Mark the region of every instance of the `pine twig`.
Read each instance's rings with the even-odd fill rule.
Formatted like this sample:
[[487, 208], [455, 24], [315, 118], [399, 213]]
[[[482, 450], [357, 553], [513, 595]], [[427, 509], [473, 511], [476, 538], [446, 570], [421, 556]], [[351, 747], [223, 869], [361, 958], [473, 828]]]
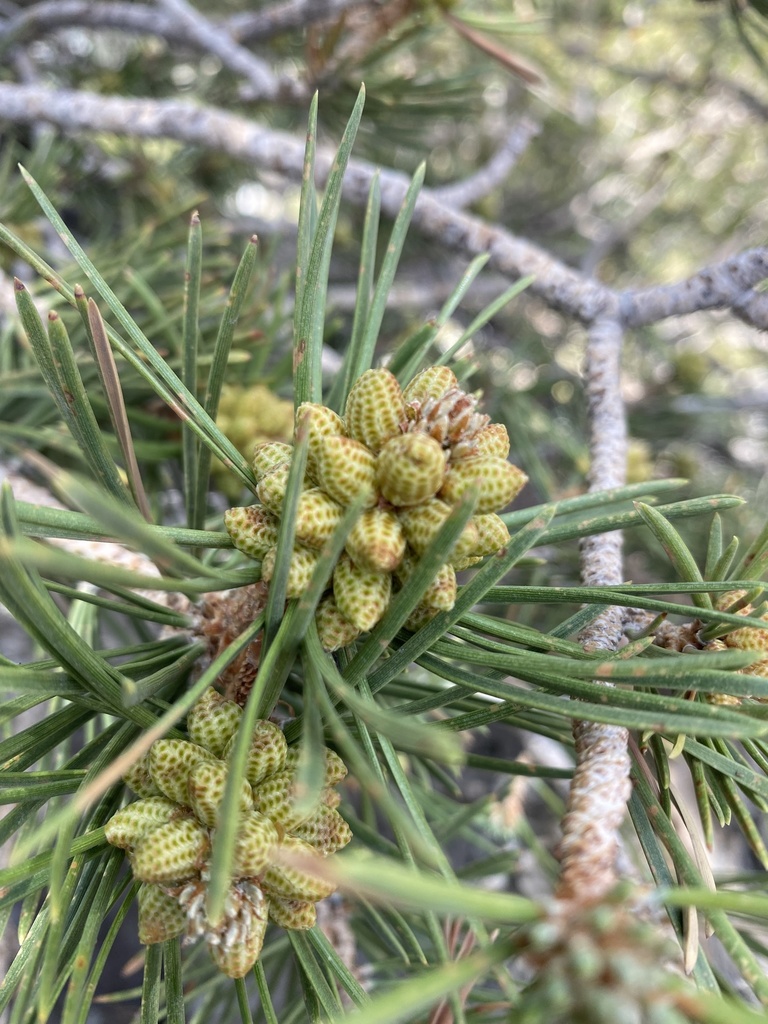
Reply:
[[[709, 267], [676, 284], [618, 292], [574, 270], [528, 240], [448, 206], [425, 190], [417, 200], [412, 221], [414, 227], [453, 251], [472, 256], [488, 252], [490, 267], [515, 280], [532, 273], [535, 279], [529, 289], [553, 307], [589, 325], [617, 306], [616, 321], [623, 327], [644, 326], [669, 317], [707, 309], [728, 309], [749, 323], [762, 323], [764, 299], [753, 287], [768, 276], [768, 247], [750, 249]], [[27, 124], [39, 122], [51, 123], [71, 133], [108, 132], [131, 137], [171, 138], [227, 154], [262, 169], [278, 172], [300, 180], [303, 168], [303, 141], [220, 109], [175, 101], [128, 99], [72, 90], [52, 90], [0, 82], [0, 107], [6, 120]], [[345, 198], [364, 207], [376, 167], [364, 161], [350, 159], [344, 185]], [[410, 180], [398, 172], [383, 169], [380, 175], [383, 212], [391, 217], [399, 209]], [[332, 166], [334, 154], [319, 149], [316, 161], [317, 180], [322, 185]]]
[[308, 91], [302, 83], [292, 76], [275, 74], [268, 63], [252, 53], [233, 39], [226, 29], [218, 26], [185, 0], [159, 0], [159, 6], [178, 24], [182, 25], [189, 38], [201, 49], [218, 57], [225, 67], [244, 78], [248, 84], [248, 100], [274, 101], [279, 100], [301, 101], [309, 99]]
[[477, 171], [462, 181], [431, 190], [431, 194], [437, 201], [458, 209], [463, 209], [485, 197], [494, 189], [504, 182], [514, 168], [532, 140], [540, 131], [540, 126], [530, 118], [524, 117], [514, 124], [502, 144], [487, 163]]
[[768, 330], [768, 296], [763, 292], [748, 288], [732, 305], [733, 312], [747, 324], [759, 330]]
[[226, 24], [235, 38], [242, 42], [266, 41], [279, 34], [308, 26], [327, 19], [337, 18], [349, 10], [362, 7], [374, 7], [374, 0], [282, 0], [284, 1], [255, 11], [248, 11], [231, 15], [227, 20]]
[[[617, 836], [630, 794], [628, 736], [625, 728], [599, 723], [576, 721], [573, 728], [577, 761], [564, 819], [561, 847], [562, 871], [557, 893], [562, 900], [586, 903], [600, 900], [616, 883]], [[600, 319], [590, 329], [587, 351], [586, 388], [590, 426], [591, 467], [589, 490], [620, 486], [625, 482], [627, 440], [625, 417], [620, 387], [621, 328], [616, 319]], [[622, 539], [619, 531], [584, 538], [581, 547], [581, 577], [585, 585], [615, 585], [622, 581]], [[586, 651], [615, 650], [622, 637], [624, 613], [619, 607], [608, 607], [581, 633], [580, 640]]]
[[[199, 50], [200, 44], [195, 35], [188, 32], [185, 25], [157, 8], [145, 4], [100, 0], [43, 0], [23, 9], [0, 25], [0, 54], [11, 45], [41, 38], [63, 28], [74, 26], [93, 30], [108, 29], [155, 36], [165, 39], [171, 46], [188, 46]], [[369, 5], [372, 0], [287, 0], [256, 11], [236, 14], [216, 23], [238, 43], [266, 42], [278, 35], [339, 15], [351, 8]]]
[[753, 326], [764, 327], [766, 320], [766, 296], [753, 289], [768, 276], [768, 248], [759, 247], [729, 258], [716, 265], [705, 267], [687, 279], [671, 285], [621, 292], [619, 296], [622, 324], [627, 327], [645, 326], [665, 318], [710, 309], [730, 308], [733, 313]]

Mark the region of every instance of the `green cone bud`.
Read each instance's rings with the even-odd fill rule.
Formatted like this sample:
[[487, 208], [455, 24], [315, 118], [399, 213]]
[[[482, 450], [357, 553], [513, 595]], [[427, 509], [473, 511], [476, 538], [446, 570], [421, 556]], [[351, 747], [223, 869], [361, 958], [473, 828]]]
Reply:
[[449, 367], [442, 365], [436, 365], [425, 368], [413, 378], [404, 389], [403, 396], [406, 403], [422, 403], [428, 399], [438, 399], [451, 389], [458, 387], [457, 377]]
[[280, 515], [285, 497], [290, 466], [288, 462], [283, 462], [268, 472], [257, 484], [256, 492], [261, 502], [269, 511], [278, 516]]
[[292, 830], [292, 834], [307, 842], [315, 849], [324, 855], [329, 855], [346, 846], [352, 838], [352, 833], [350, 827], [337, 810], [322, 805], [309, 819]]
[[405, 551], [406, 541], [402, 526], [397, 515], [389, 509], [372, 508], [363, 512], [351, 529], [346, 542], [346, 551], [360, 569], [372, 572], [392, 572], [399, 564]]
[[280, 927], [293, 930], [309, 930], [317, 923], [316, 903], [309, 901], [288, 899], [272, 895], [269, 902], [269, 918]]
[[161, 824], [138, 841], [130, 857], [134, 875], [140, 881], [165, 884], [183, 881], [196, 872], [210, 845], [207, 829], [192, 819], [184, 818]]
[[416, 632], [433, 619], [440, 613], [438, 609], [420, 602], [413, 610], [405, 622], [405, 627], [412, 632]]
[[318, 487], [305, 490], [300, 495], [296, 519], [295, 536], [297, 541], [310, 548], [319, 549], [326, 543], [340, 522], [342, 515], [342, 507]]
[[264, 779], [254, 790], [253, 797], [253, 804], [254, 808], [274, 821], [278, 822], [289, 832], [312, 814], [312, 809], [299, 813], [296, 808], [295, 773], [291, 771], [281, 771]]
[[359, 636], [361, 631], [346, 619], [339, 610], [332, 595], [328, 595], [320, 601], [315, 614], [315, 621], [321, 645], [325, 651], [332, 652], [348, 645]]
[[305, 402], [298, 407], [295, 419], [296, 425], [304, 422], [308, 424], [308, 436], [307, 467], [311, 476], [318, 482], [319, 453], [324, 440], [329, 437], [345, 434], [345, 425], [343, 420], [336, 412], [321, 404]]
[[371, 369], [362, 374], [349, 393], [345, 410], [347, 434], [376, 453], [381, 449], [385, 442], [400, 432], [400, 427], [406, 416], [402, 392], [396, 378], [388, 369]]
[[482, 556], [469, 556], [459, 559], [452, 555], [450, 563], [457, 572], [472, 567], [482, 561]]
[[347, 776], [348, 772], [347, 766], [339, 755], [334, 751], [326, 747], [325, 752], [326, 757], [325, 764], [325, 786], [335, 786]]
[[439, 568], [434, 579], [422, 596], [421, 603], [440, 611], [450, 611], [454, 606], [457, 594], [457, 585], [455, 571], [452, 565], [445, 564]]
[[456, 503], [467, 490], [479, 493], [475, 513], [482, 514], [499, 511], [512, 501], [526, 483], [528, 478], [519, 468], [500, 458], [491, 456], [479, 456], [451, 462], [448, 466], [440, 494], [441, 498], [451, 504]]
[[[325, 746], [325, 761], [324, 786], [334, 786], [344, 779], [348, 775], [348, 770], [341, 757], [334, 751]], [[301, 750], [299, 744], [289, 747], [284, 766], [285, 771], [295, 772], [298, 766]]]
[[250, 877], [260, 875], [266, 867], [280, 841], [280, 836], [274, 823], [268, 816], [252, 810], [241, 822], [237, 833], [233, 871], [235, 877]]
[[161, 796], [161, 791], [154, 782], [150, 773], [150, 767], [149, 754], [144, 754], [123, 776], [124, 782], [140, 797]]
[[[215, 762], [200, 762], [191, 769], [188, 779], [189, 804], [199, 821], [212, 828], [218, 824], [218, 809], [223, 798], [228, 772], [228, 765], [221, 761]], [[240, 783], [238, 806], [241, 816], [251, 811], [252, 804], [252, 790], [248, 781], [244, 778]]]
[[279, 520], [263, 506], [254, 505], [246, 507], [237, 507], [227, 510], [224, 514], [225, 527], [235, 547], [249, 557], [260, 561], [268, 550], [277, 543]]
[[[438, 570], [432, 581], [422, 594], [419, 604], [438, 611], [447, 611], [453, 608], [455, 602], [457, 590], [455, 571], [452, 565], [444, 564]], [[397, 572], [398, 577], [404, 584], [415, 570], [418, 559], [407, 553]]]
[[[409, 546], [418, 556], [424, 553], [452, 512], [451, 507], [441, 500], [434, 498], [414, 507], [400, 510], [398, 516]], [[471, 519], [466, 525], [453, 550], [451, 559], [463, 559], [472, 553], [478, 542], [477, 526]]]
[[174, 801], [185, 806], [189, 806], [187, 781], [191, 768], [201, 761], [215, 761], [215, 757], [210, 751], [194, 743], [175, 739], [161, 739], [154, 742], [149, 752], [150, 772], [153, 780], [165, 796]]
[[501, 518], [495, 512], [473, 516], [470, 522], [475, 525], [477, 532], [477, 542], [471, 554], [482, 557], [490, 554], [494, 554], [505, 547], [510, 539], [509, 531]]
[[332, 809], [337, 809], [341, 801], [341, 795], [338, 790], [331, 786], [327, 786], [322, 790], [321, 799], [322, 804]]
[[187, 920], [185, 912], [176, 899], [154, 884], [145, 884], [140, 887], [138, 895], [138, 909], [139, 941], [146, 945], [162, 942], [173, 938], [185, 932]]
[[234, 702], [226, 699], [213, 688], [208, 688], [187, 715], [187, 729], [191, 740], [207, 749], [220, 759], [228, 742], [236, 732], [242, 716], [242, 709]]
[[348, 556], [344, 555], [337, 564], [333, 576], [333, 590], [336, 604], [343, 616], [362, 632], [372, 629], [381, 618], [389, 605], [391, 594], [391, 575], [387, 573], [373, 573], [357, 568]]
[[176, 803], [161, 796], [137, 800], [115, 813], [105, 825], [105, 837], [111, 845], [124, 849], [129, 849], [140, 839], [159, 825], [183, 814], [183, 809]]
[[257, 481], [259, 481], [279, 465], [284, 463], [289, 464], [293, 455], [293, 447], [289, 444], [277, 441], [267, 441], [256, 444], [253, 450], [252, 468]]
[[442, 447], [434, 438], [422, 433], [412, 433], [396, 436], [386, 442], [379, 454], [377, 462], [377, 479], [380, 490], [384, 498], [394, 506], [416, 505], [434, 496], [441, 487], [445, 470], [445, 458]]
[[[290, 555], [286, 594], [288, 600], [300, 597], [306, 590], [320, 556], [318, 552], [296, 543]], [[276, 548], [271, 548], [264, 556], [262, 562], [262, 579], [269, 584], [273, 576], [276, 558]]]
[[333, 436], [324, 439], [319, 451], [317, 478], [320, 487], [332, 498], [341, 505], [347, 507], [359, 498], [364, 498], [364, 506], [369, 508], [375, 505], [378, 499], [378, 491], [376, 485], [376, 459], [370, 449], [360, 442], [343, 436]]
[[[741, 627], [733, 630], [721, 638], [723, 643], [727, 647], [750, 651], [764, 652], [766, 657], [750, 666], [744, 671], [753, 675], [768, 676], [768, 628], [748, 627]], [[724, 593], [718, 596], [716, 606], [719, 610], [730, 611], [737, 614], [755, 616], [758, 610], [750, 603], [744, 604], [745, 590], [736, 590]], [[760, 618], [765, 619], [768, 617], [764, 614]]]
[[[277, 861], [269, 865], [263, 877], [263, 887], [268, 894], [288, 899], [315, 901], [326, 897], [336, 890], [336, 885], [320, 876], [319, 871], [324, 860], [311, 845], [294, 836], [287, 835], [278, 849]], [[297, 858], [296, 863], [292, 862], [293, 857]], [[312, 867], [316, 866], [318, 873]]]
[[507, 429], [502, 423], [490, 423], [474, 436], [472, 443], [472, 453], [476, 456], [491, 456], [501, 458], [505, 460], [509, 457], [510, 441]]
[[[284, 734], [278, 726], [267, 720], [260, 720], [256, 724], [252, 737], [245, 768], [245, 776], [252, 787], [256, 787], [268, 776], [282, 771], [286, 760], [287, 746]], [[235, 741], [234, 737], [225, 750], [224, 758], [229, 759]]]

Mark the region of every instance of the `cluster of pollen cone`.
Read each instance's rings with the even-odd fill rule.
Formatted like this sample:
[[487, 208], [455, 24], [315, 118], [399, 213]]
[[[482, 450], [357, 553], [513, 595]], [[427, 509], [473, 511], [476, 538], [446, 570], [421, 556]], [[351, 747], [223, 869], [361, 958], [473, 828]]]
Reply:
[[[439, 612], [452, 609], [456, 596], [456, 573], [501, 550], [509, 540], [508, 529], [497, 514], [516, 496], [528, 478], [507, 460], [510, 442], [505, 427], [477, 411], [477, 397], [463, 391], [448, 366], [429, 366], [403, 389], [388, 369], [370, 369], [361, 376], [349, 393], [343, 417], [321, 404], [305, 403], [298, 408], [295, 420], [309, 431], [307, 469], [298, 507], [294, 547], [290, 562], [287, 597], [299, 598], [308, 585], [323, 548], [349, 505], [362, 500], [363, 510], [352, 529], [315, 618], [324, 649], [337, 650], [374, 627], [385, 612], [396, 589], [402, 586], [458, 501], [469, 489], [477, 498], [475, 510], [446, 563], [438, 571], [406, 625], [415, 630]], [[262, 578], [268, 583], [274, 570], [277, 537], [293, 451], [291, 444], [271, 442], [256, 445], [253, 464], [260, 504], [230, 509], [225, 515], [225, 524], [236, 548], [262, 563]]]
[[[738, 628], [725, 635], [706, 644], [706, 650], [711, 651], [725, 650], [729, 648], [755, 652], [763, 656], [739, 672], [746, 674], [767, 677], [768, 673], [768, 614], [764, 610], [764, 606], [756, 610], [752, 603], [746, 603], [747, 590], [736, 590], [721, 594], [715, 601], [715, 607], [720, 610], [746, 616], [756, 616], [766, 621], [766, 628], [750, 627]], [[728, 705], [738, 705], [743, 701], [741, 697], [723, 693], [709, 693], [706, 698], [709, 703]]]
[[279, 726], [262, 719], [254, 731], [239, 795], [239, 820], [232, 877], [222, 919], [214, 925], [206, 914], [211, 852], [228, 771], [228, 761], [243, 709], [209, 688], [188, 715], [189, 740], [159, 739], [124, 778], [140, 798], [116, 813], [106, 825], [106, 839], [113, 845], [127, 850], [134, 877], [142, 883], [138, 896], [140, 941], [151, 945], [183, 934], [189, 941], [203, 937], [217, 966], [231, 978], [243, 977], [259, 958], [268, 921], [289, 929], [309, 929], [316, 923], [316, 903], [336, 888], [318, 870], [323, 860], [350, 842], [352, 831], [336, 809], [341, 798], [334, 786], [346, 775], [346, 768], [335, 753], [326, 749], [324, 785], [319, 805], [306, 811], [297, 800], [295, 783], [298, 748], [289, 748]]
[[521, 1000], [519, 1020], [544, 1020], [551, 1024], [681, 1024], [690, 1019], [684, 1011], [685, 1002], [680, 991], [680, 1009], [677, 1004], [677, 986], [668, 966], [674, 958], [674, 950], [654, 925], [644, 920], [642, 915], [606, 901], [600, 904], [583, 908], [569, 906], [562, 912], [536, 922], [519, 936], [526, 939], [525, 955], [537, 975]]
[[[758, 652], [762, 653], [766, 656], [742, 671], [753, 675], [768, 676], [768, 613], [764, 613], [758, 616], [767, 621], [766, 628], [744, 627], [733, 631], [722, 638], [722, 643], [726, 647]], [[732, 611], [737, 614], [753, 616], [757, 613], [751, 603], [743, 603], [747, 592], [742, 590], [723, 593], [716, 601], [716, 608], [726, 611]]]

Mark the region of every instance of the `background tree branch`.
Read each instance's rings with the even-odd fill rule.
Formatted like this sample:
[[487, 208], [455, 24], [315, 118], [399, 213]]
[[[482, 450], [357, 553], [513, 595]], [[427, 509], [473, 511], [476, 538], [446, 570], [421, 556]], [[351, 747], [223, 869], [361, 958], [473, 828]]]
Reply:
[[446, 186], [431, 189], [433, 197], [440, 202], [458, 209], [463, 209], [475, 203], [489, 194], [505, 180], [514, 168], [532, 140], [540, 131], [540, 126], [529, 118], [522, 118], [519, 122], [512, 126], [505, 140], [487, 163], [467, 179]]
[[197, 47], [218, 57], [225, 67], [244, 78], [248, 85], [247, 98], [253, 101], [308, 100], [307, 89], [292, 76], [287, 74], [275, 74], [268, 62], [256, 56], [237, 42], [226, 28], [221, 28], [184, 0], [159, 0], [160, 7], [170, 16], [172, 23], [181, 26]]
[[[730, 309], [738, 317], [752, 316], [753, 306], [744, 306], [745, 294], [768, 275], [768, 248], [752, 249], [704, 269], [680, 283], [617, 291], [579, 272], [530, 241], [447, 205], [424, 189], [416, 204], [412, 223], [424, 235], [459, 253], [472, 256], [488, 252], [491, 267], [513, 280], [533, 274], [531, 289], [552, 307], [588, 324], [602, 317], [618, 302], [617, 320], [624, 327], [637, 327], [702, 309]], [[305, 153], [302, 140], [226, 111], [184, 102], [129, 99], [68, 90], [57, 91], [0, 82], [0, 106], [6, 120], [27, 124], [48, 123], [67, 133], [109, 132], [135, 138], [167, 138], [219, 152], [251, 164], [256, 173], [275, 172], [300, 181]], [[351, 159], [343, 190], [348, 201], [364, 207], [376, 168], [365, 161]], [[384, 169], [380, 173], [382, 211], [394, 217], [406, 193], [409, 179], [400, 172]], [[319, 147], [315, 169], [322, 185], [335, 156]]]
[[[108, 29], [157, 36], [174, 45], [181, 45], [208, 51], [208, 43], [185, 23], [150, 5], [86, 0], [43, 0], [24, 9], [0, 22], [0, 52], [4, 52], [9, 46], [42, 38], [62, 28], [79, 27], [97, 30]], [[252, 12], [242, 12], [220, 20], [216, 25], [238, 43], [267, 42], [279, 34], [310, 25], [326, 18], [334, 17], [349, 9], [370, 4], [371, 0], [287, 0]]]

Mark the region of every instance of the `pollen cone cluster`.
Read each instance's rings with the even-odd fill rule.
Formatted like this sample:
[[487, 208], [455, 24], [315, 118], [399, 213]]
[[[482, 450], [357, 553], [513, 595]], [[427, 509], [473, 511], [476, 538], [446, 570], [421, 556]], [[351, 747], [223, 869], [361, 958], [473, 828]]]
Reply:
[[[294, 546], [290, 562], [287, 597], [299, 598], [309, 583], [323, 547], [348, 506], [362, 499], [363, 511], [351, 531], [315, 618], [325, 650], [341, 648], [376, 625], [387, 609], [393, 593], [403, 585], [456, 504], [468, 490], [477, 497], [476, 509], [446, 562], [439, 570], [407, 624], [414, 629], [455, 603], [457, 572], [504, 548], [510, 536], [498, 513], [516, 496], [528, 478], [508, 461], [509, 439], [505, 428], [477, 410], [477, 398], [460, 389], [454, 373], [444, 365], [424, 369], [403, 390], [392, 373], [385, 369], [367, 370], [349, 393], [343, 417], [321, 404], [305, 403], [296, 411], [296, 424], [306, 423], [309, 435], [307, 469], [299, 501]], [[260, 504], [228, 510], [224, 522], [236, 548], [262, 563], [262, 578], [268, 583], [274, 571], [277, 537], [293, 450], [288, 443], [267, 442], [256, 445], [253, 464]]]
[[[293, 429], [293, 404], [290, 400], [282, 399], [262, 384], [246, 386], [235, 384], [225, 384], [222, 390], [218, 409], [217, 424], [239, 451], [248, 457], [255, 442], [290, 440]], [[236, 481], [231, 471], [215, 458], [212, 468], [217, 478], [217, 483], [225, 492], [234, 496], [240, 493], [241, 485]]]
[[244, 776], [238, 791], [239, 820], [233, 872], [222, 919], [212, 924], [206, 913], [211, 851], [228, 774], [228, 760], [243, 711], [238, 705], [209, 688], [188, 715], [189, 740], [164, 739], [154, 742], [147, 755], [132, 767], [124, 779], [140, 798], [114, 814], [104, 829], [108, 842], [127, 851], [135, 878], [143, 883], [139, 893], [139, 941], [149, 945], [184, 934], [189, 941], [203, 937], [218, 968], [232, 978], [243, 977], [259, 958], [268, 921], [290, 929], [309, 929], [316, 923], [316, 902], [331, 894], [336, 887], [322, 876], [322, 861], [349, 842], [352, 831], [336, 809], [341, 798], [335, 787], [347, 773], [337, 754], [326, 749], [324, 784], [318, 806], [307, 808], [298, 801], [296, 789], [297, 748], [288, 748], [282, 730], [267, 720], [258, 721], [252, 737]]
[[679, 981], [665, 964], [674, 960], [675, 952], [653, 926], [626, 909], [606, 903], [584, 909], [566, 908], [549, 918], [536, 922], [520, 935], [521, 951], [536, 974], [530, 986], [524, 990], [516, 1011], [520, 1020], [539, 1020], [554, 1024], [617, 1024], [624, 1021], [634, 1024], [682, 1024], [688, 1017], [681, 1009], [684, 1004]]
[[246, 386], [235, 384], [225, 384], [222, 389], [218, 410], [217, 423], [239, 450], [246, 451], [256, 441], [282, 440], [291, 438], [293, 426], [293, 402], [281, 398], [262, 384]]
[[[768, 676], [768, 613], [758, 616], [766, 621], [766, 628], [748, 627], [738, 628], [721, 638], [726, 647], [763, 653], [764, 657], [751, 665], [743, 671], [751, 675]], [[732, 611], [736, 614], [754, 616], [756, 611], [751, 604], [743, 605], [743, 599], [746, 595], [745, 590], [725, 592], [718, 598], [716, 606], [719, 610]]]
[[[757, 616], [767, 622], [765, 628], [747, 626], [735, 629], [726, 635], [711, 641], [706, 646], [706, 650], [711, 651], [725, 650], [729, 648], [755, 652], [763, 656], [744, 669], [738, 670], [743, 674], [762, 676], [768, 676], [768, 611]], [[743, 590], [725, 592], [717, 598], [715, 606], [719, 610], [746, 616], [755, 617], [759, 610], [746, 601], [747, 592]], [[738, 705], [743, 701], [741, 697], [723, 693], [706, 694], [706, 702], [723, 705]]]

